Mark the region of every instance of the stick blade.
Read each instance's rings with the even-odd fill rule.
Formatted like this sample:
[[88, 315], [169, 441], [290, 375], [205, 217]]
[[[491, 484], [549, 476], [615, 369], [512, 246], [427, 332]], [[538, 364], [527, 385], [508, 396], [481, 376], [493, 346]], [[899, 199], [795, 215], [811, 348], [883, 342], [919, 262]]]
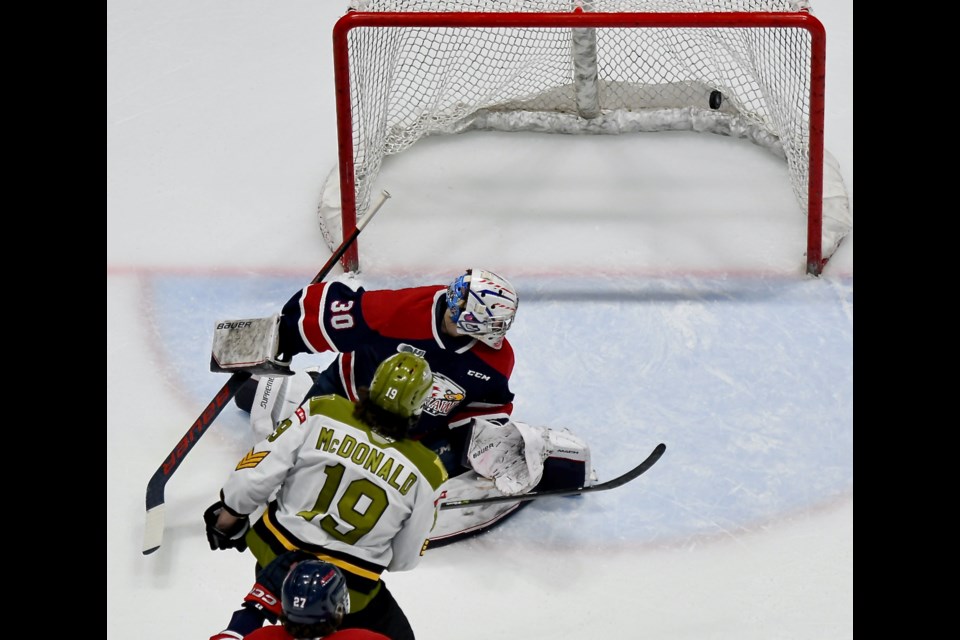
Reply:
[[440, 504], [440, 510], [506, 502], [521, 502], [551, 496], [557, 497], [582, 494], [613, 489], [622, 486], [646, 472], [658, 461], [665, 451], [666, 447], [665, 443], [659, 443], [645, 460], [629, 471], [613, 479], [602, 483], [568, 489], [553, 489], [541, 491], [534, 491], [524, 494], [495, 496], [484, 498], [447, 501]]
[[162, 503], [152, 508], [147, 510], [144, 532], [143, 555], [148, 555], [158, 550], [162, 544], [164, 529], [165, 509], [165, 505]]
[[631, 481], [644, 473], [652, 467], [662, 456], [667, 446], [663, 443], [659, 443], [647, 458], [633, 469], [626, 473], [618, 477], [604, 483], [591, 487], [587, 487], [586, 490], [591, 491], [603, 490], [615, 488], [623, 485]]

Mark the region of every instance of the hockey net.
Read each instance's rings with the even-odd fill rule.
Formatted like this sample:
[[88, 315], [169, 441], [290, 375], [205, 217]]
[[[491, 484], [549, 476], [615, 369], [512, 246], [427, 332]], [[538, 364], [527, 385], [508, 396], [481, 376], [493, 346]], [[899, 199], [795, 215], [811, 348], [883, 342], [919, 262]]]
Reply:
[[[333, 250], [367, 210], [384, 157], [402, 152], [424, 136], [476, 130], [527, 131], [574, 134], [610, 134], [678, 130], [706, 132], [747, 139], [785, 158], [796, 200], [807, 217], [806, 271], [817, 276], [851, 227], [848, 199], [838, 167], [823, 145], [825, 33], [806, 0], [355, 0], [334, 28], [334, 66], [337, 95], [339, 162], [324, 184], [317, 217], [326, 242]], [[360, 268], [356, 244], [343, 257], [348, 272]]]

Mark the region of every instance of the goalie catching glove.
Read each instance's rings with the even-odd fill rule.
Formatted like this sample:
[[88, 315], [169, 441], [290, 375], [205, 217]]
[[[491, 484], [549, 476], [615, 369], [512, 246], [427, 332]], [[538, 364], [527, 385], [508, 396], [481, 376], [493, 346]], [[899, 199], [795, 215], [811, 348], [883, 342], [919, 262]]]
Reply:
[[528, 492], [542, 482], [551, 486], [541, 488], [570, 488], [592, 484], [592, 471], [589, 446], [581, 439], [565, 429], [557, 430], [529, 425], [521, 422], [509, 422], [501, 424], [478, 418], [473, 421], [469, 442], [465, 454], [468, 464], [479, 474], [494, 481], [495, 488], [505, 495], [516, 495]]
[[203, 516], [206, 528], [206, 533], [211, 550], [221, 550], [234, 548], [241, 552], [247, 550], [247, 544], [245, 536], [250, 527], [249, 516], [239, 516], [227, 510], [232, 515], [240, 519], [225, 531], [217, 527], [220, 514], [226, 508], [222, 501], [218, 501], [206, 509]]

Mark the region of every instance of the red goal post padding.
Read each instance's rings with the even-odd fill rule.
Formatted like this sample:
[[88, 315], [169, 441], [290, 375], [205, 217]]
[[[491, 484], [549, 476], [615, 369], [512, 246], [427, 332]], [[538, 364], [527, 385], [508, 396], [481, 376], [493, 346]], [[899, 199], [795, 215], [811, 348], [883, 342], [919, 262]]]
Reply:
[[[833, 197], [829, 228], [824, 227], [824, 136], [825, 30], [803, 2], [788, 0], [622, 0], [564, 3], [557, 0], [466, 0], [447, 2], [432, 0], [359, 0], [334, 26], [333, 37], [338, 132], [340, 237], [348, 236], [368, 206], [383, 157], [403, 150], [427, 134], [459, 132], [471, 128], [557, 130], [567, 133], [606, 133], [685, 129], [745, 137], [786, 157], [795, 194], [807, 217], [806, 272], [817, 276], [850, 227], [849, 212], [838, 169], [830, 184], [839, 183], [842, 197]], [[358, 247], [354, 244], [342, 258], [345, 271], [359, 269]], [[537, 7], [555, 8], [567, 4], [569, 11], [535, 11]], [[619, 114], [613, 131], [610, 113]], [[513, 115], [506, 126], [503, 113]]]

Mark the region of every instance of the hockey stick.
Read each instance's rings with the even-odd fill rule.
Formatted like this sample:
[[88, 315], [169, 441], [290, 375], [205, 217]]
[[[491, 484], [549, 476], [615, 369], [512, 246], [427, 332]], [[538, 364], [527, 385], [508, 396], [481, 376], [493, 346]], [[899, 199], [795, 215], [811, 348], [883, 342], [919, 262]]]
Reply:
[[[241, 371], [232, 374], [226, 383], [217, 393], [149, 480], [146, 492], [146, 519], [142, 554], [147, 555], [153, 553], [161, 546], [164, 528], [165, 510], [165, 485], [190, 451], [229, 402], [251, 376], [251, 372]], [[323, 280], [390, 196], [385, 189], [378, 200], [351, 233], [342, 243], [312, 280], [310, 284], [315, 284]]]
[[647, 458], [633, 469], [611, 480], [598, 484], [568, 489], [555, 489], [510, 496], [498, 496], [474, 499], [468, 499], [445, 502], [440, 505], [440, 510], [447, 509], [460, 508], [507, 502], [518, 502], [532, 500], [550, 496], [562, 496], [577, 495], [590, 492], [609, 490], [624, 485], [647, 471], [660, 459], [666, 448], [665, 444], [659, 443]]

